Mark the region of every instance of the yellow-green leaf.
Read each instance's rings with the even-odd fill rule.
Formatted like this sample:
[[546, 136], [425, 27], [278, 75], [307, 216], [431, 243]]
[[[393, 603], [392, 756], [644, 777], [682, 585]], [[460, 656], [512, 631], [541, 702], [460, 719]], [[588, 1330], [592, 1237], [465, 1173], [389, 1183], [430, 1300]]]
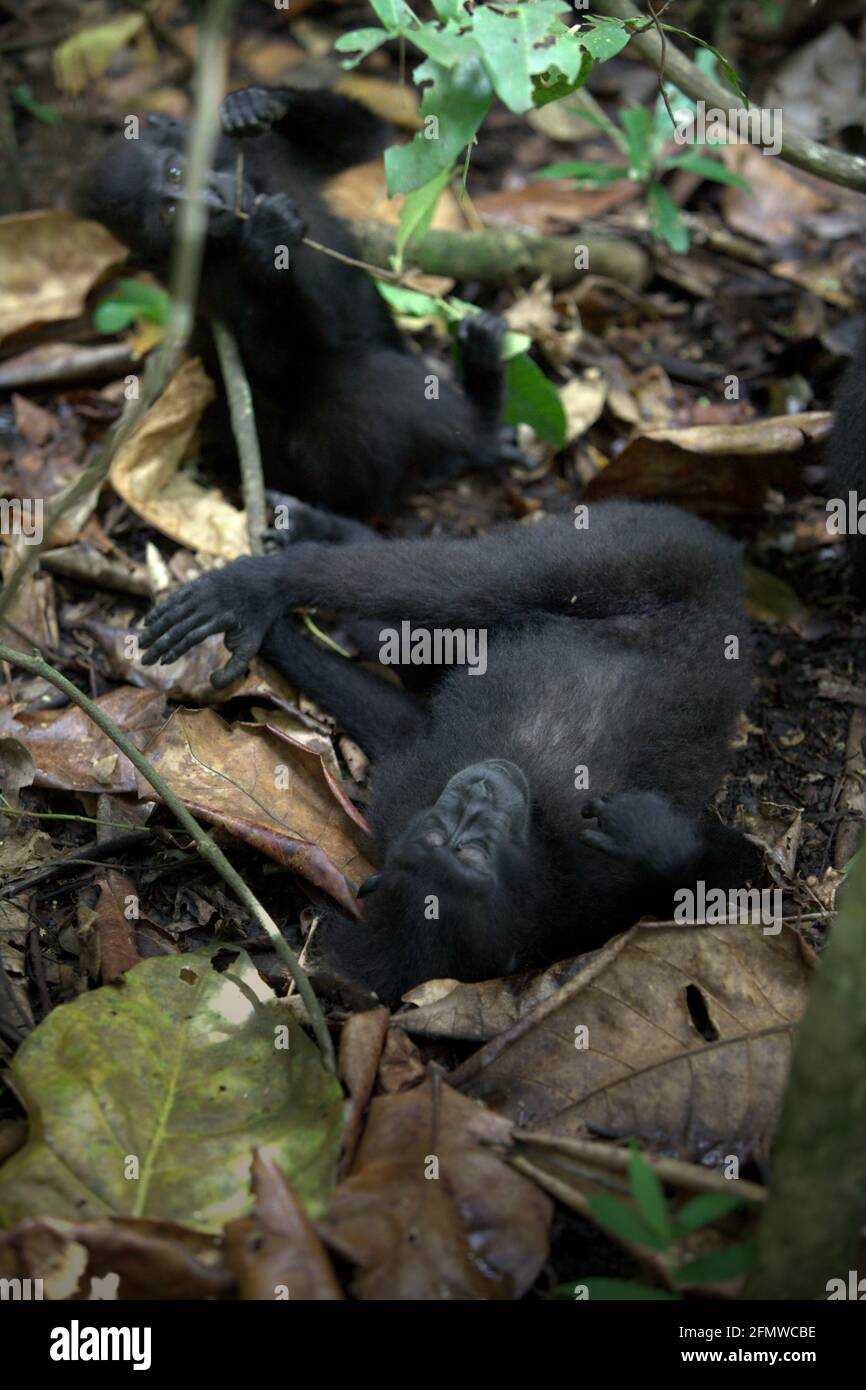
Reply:
[[0, 1168], [0, 1226], [33, 1216], [78, 1219], [118, 1214], [174, 1220], [201, 1230], [215, 1231], [250, 1208], [249, 1172], [253, 1147], [268, 1147], [312, 1217], [321, 1214], [333, 1185], [342, 1124], [342, 1096], [338, 1083], [323, 1070], [316, 1047], [263, 982], [243, 951], [220, 973], [212, 967], [213, 952], [148, 959], [127, 972], [121, 984], [104, 987], [55, 1009], [18, 1050], [8, 1080], [29, 1111], [29, 1142]]
[[88, 80], [99, 76], [105, 71], [116, 51], [129, 42], [147, 22], [143, 13], [121, 13], [105, 24], [85, 27], [58, 46], [53, 55], [54, 76], [58, 88], [69, 95], [79, 95], [87, 86]]

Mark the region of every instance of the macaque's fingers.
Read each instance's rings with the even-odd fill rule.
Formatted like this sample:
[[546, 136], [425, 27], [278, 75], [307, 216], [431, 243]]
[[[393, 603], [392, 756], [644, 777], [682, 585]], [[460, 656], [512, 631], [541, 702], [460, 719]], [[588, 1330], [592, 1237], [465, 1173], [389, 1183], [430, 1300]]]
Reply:
[[211, 684], [217, 689], [223, 689], [245, 674], [252, 659], [258, 651], [258, 643], [246, 641], [235, 650], [229, 662], [211, 675]]
[[580, 832], [579, 838], [583, 843], [587, 844], [612, 858], [623, 860], [630, 858], [629, 853], [622, 848], [612, 837], [598, 830], [592, 829], [587, 829]]
[[[171, 645], [163, 651], [160, 657], [156, 658], [163, 665], [167, 665], [177, 660], [187, 651], [211, 635], [222, 630], [224, 626], [224, 619], [214, 618], [186, 632], [182, 636], [175, 632], [166, 635], [162, 642], [170, 641]], [[150, 655], [143, 659], [143, 664], [154, 664], [154, 659]]]
[[176, 623], [192, 612], [194, 604], [199, 600], [188, 584], [160, 604], [148, 614], [142, 633], [142, 645], [148, 646]]
[[151, 665], [161, 662], [165, 664], [176, 659], [197, 642], [200, 638], [194, 635], [205, 626], [208, 630], [204, 635], [224, 629], [228, 623], [225, 617], [196, 608], [190, 614], [171, 626], [156, 640], [149, 645], [142, 664]]

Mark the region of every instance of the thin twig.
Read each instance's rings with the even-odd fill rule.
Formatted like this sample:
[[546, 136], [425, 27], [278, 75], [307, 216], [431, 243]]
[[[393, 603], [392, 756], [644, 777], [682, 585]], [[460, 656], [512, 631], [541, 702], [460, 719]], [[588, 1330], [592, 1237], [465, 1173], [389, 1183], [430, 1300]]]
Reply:
[[251, 555], [264, 555], [263, 535], [266, 529], [266, 509], [261, 452], [257, 433], [252, 394], [235, 337], [225, 322], [217, 317], [211, 317], [211, 325], [227, 396], [232, 429], [237, 447], [250, 550]]
[[273, 919], [212, 839], [198, 824], [164, 779], [104, 712], [65, 677], [38, 656], [26, 656], [0, 643], [0, 660], [5, 660], [55, 685], [95, 723], [129, 759], [195, 842], [199, 852], [217, 871], [266, 932], [276, 953], [286, 966], [304, 1003], [311, 1025], [321, 1049], [323, 1062], [329, 1071], [336, 1070], [333, 1047], [325, 1020], [309, 979]]

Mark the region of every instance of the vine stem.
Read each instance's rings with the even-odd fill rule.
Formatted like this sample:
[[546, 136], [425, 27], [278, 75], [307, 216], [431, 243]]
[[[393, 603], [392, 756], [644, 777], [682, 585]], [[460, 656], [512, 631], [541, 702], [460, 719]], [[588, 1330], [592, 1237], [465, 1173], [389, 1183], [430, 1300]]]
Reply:
[[335, 1072], [334, 1049], [323, 1013], [309, 979], [273, 919], [212, 839], [197, 823], [180, 799], [128, 738], [101, 709], [70, 681], [38, 655], [27, 656], [0, 642], [0, 661], [5, 661], [49, 682], [62, 692], [86, 714], [129, 759], [173, 813], [179, 823], [193, 839], [200, 854], [212, 865], [266, 932], [276, 953], [286, 966], [306, 1008], [310, 1023], [321, 1050], [323, 1063], [328, 1071]]

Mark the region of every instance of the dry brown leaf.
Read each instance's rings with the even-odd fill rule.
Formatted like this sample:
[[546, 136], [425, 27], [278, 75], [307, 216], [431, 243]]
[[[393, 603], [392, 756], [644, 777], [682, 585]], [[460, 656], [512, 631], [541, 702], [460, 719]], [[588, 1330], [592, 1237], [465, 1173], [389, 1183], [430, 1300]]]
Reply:
[[333, 1248], [359, 1266], [352, 1288], [356, 1298], [400, 1300], [517, 1299], [531, 1287], [547, 1254], [552, 1204], [539, 1189], [516, 1173], [493, 1147], [507, 1145], [511, 1126], [437, 1080], [428, 1081], [412, 1090], [373, 1100], [363, 1140], [351, 1176], [338, 1187], [320, 1231]]
[[[194, 815], [219, 826], [327, 892], [351, 915], [358, 916], [356, 895], [345, 875], [358, 884], [373, 870], [354, 844], [356, 829], [333, 794], [320, 766], [314, 772], [307, 754], [291, 747], [285, 736], [257, 724], [226, 724], [214, 710], [180, 710], [176, 711], [147, 746], [145, 755]], [[139, 776], [140, 796], [153, 795], [148, 783]]]
[[0, 217], [0, 340], [29, 326], [77, 317], [82, 312], [87, 294], [96, 282], [113, 266], [121, 264], [128, 254], [126, 248], [98, 223], [77, 219], [65, 211], [53, 210]]
[[229, 559], [249, 553], [245, 513], [229, 505], [217, 489], [206, 489], [178, 469], [206, 405], [213, 399], [214, 389], [198, 358], [185, 361], [125, 444], [116, 453], [111, 463], [110, 480], [114, 489], [141, 518], [184, 546]]
[[628, 1135], [673, 1145], [686, 1157], [730, 1154], [767, 1156], [786, 1082], [794, 1033], [806, 1001], [815, 958], [794, 931], [785, 925], [778, 935], [765, 935], [759, 926], [637, 927], [610, 941], [568, 985], [522, 1020], [512, 1032], [487, 1044], [454, 1076], [466, 1092], [526, 1126], [537, 1125], [557, 1134], [578, 1136], [590, 1128], [611, 1136]]
[[[136, 781], [132, 765], [111, 740], [76, 705], [60, 710], [12, 713], [8, 710], [0, 710], [0, 732], [18, 738], [29, 750], [36, 766], [35, 785], [79, 792], [129, 792], [136, 789]], [[164, 721], [165, 702], [161, 693], [121, 686], [98, 698], [95, 705], [119, 726], [139, 749]]]
[[721, 147], [722, 158], [726, 166], [750, 184], [748, 191], [732, 185], [724, 186], [721, 195], [723, 215], [727, 224], [736, 231], [770, 245], [799, 240], [802, 235], [802, 218], [833, 206], [832, 198], [804, 176], [775, 158], [764, 155], [759, 147], [744, 143]]
[[390, 1011], [386, 1008], [376, 1008], [350, 1015], [341, 1031], [338, 1064], [338, 1075], [348, 1095], [345, 1113], [341, 1175], [350, 1169], [361, 1135], [364, 1115], [375, 1083], [384, 1041], [388, 1030]]
[[94, 935], [99, 979], [108, 984], [137, 963], [141, 958], [136, 946], [133, 922], [135, 918], [127, 916], [131, 901], [137, 902], [138, 896], [134, 885], [125, 875], [115, 870], [110, 869], [105, 871], [99, 884], [99, 896], [95, 907], [93, 924], [88, 930]]
[[60, 1300], [93, 1297], [93, 1281], [115, 1275], [117, 1295], [125, 1299], [157, 1298], [167, 1300], [221, 1298], [230, 1292], [232, 1283], [219, 1240], [168, 1221], [116, 1217], [73, 1223], [51, 1218], [29, 1219], [0, 1236], [0, 1274], [5, 1278], [42, 1278], [45, 1299]]
[[229, 1223], [225, 1229], [227, 1249], [241, 1299], [254, 1300], [329, 1301], [342, 1299], [343, 1295], [328, 1257], [315, 1230], [282, 1171], [267, 1150], [257, 1149], [253, 1155], [251, 1170], [252, 1187], [256, 1197], [256, 1208], [250, 1217]]
[[609, 465], [588, 483], [585, 494], [591, 500], [612, 496], [674, 500], [686, 504], [699, 502], [703, 508], [756, 508], [764, 503], [767, 486], [781, 486], [794, 491], [802, 487], [803, 463], [818, 459], [818, 447], [829, 432], [833, 416], [828, 412], [810, 412], [732, 425], [698, 425], [680, 429], [649, 430], [635, 437]]

